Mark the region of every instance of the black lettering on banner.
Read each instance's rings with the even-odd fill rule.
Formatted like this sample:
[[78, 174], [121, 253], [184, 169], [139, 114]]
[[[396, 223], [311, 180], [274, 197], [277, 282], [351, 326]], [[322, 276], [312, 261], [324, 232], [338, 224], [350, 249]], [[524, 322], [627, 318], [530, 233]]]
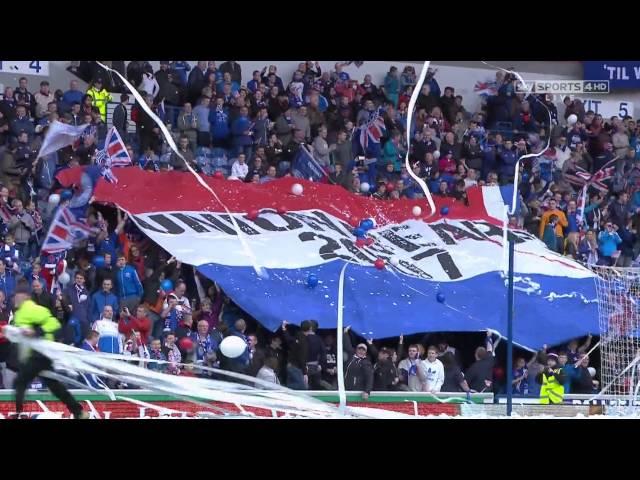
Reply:
[[182, 234], [185, 230], [181, 227], [175, 223], [169, 218], [162, 214], [152, 214], [154, 215], [149, 215], [148, 219], [153, 221], [166, 229], [165, 231], [155, 228], [145, 221], [134, 215], [134, 217], [141, 227], [158, 233], [167, 234]]
[[210, 227], [229, 235], [238, 235], [234, 228], [227, 225], [213, 215], [208, 213], [203, 213], [201, 216], [210, 223], [205, 224], [210, 226]]
[[302, 213], [293, 212], [288, 214], [297, 219], [310, 227], [314, 230], [321, 232], [325, 230], [317, 223], [316, 224], [317, 219]]
[[203, 223], [200, 219], [181, 213], [172, 213], [171, 215], [179, 220], [188, 226], [193, 230], [198, 233], [204, 233], [209, 231], [203, 224]]
[[312, 213], [317, 217], [317, 221], [325, 225], [333, 230], [343, 236], [349, 236], [352, 234], [348, 228], [346, 232], [343, 231], [335, 224], [328, 218], [326, 214], [320, 211], [313, 211]]
[[287, 214], [282, 214], [281, 217], [287, 224], [287, 229], [290, 230], [295, 230], [299, 229], [303, 227], [303, 224], [289, 215]]
[[[241, 220], [237, 218], [236, 217], [236, 221], [239, 227], [242, 232], [248, 235], [257, 235], [261, 233], [250, 226]], [[230, 223], [231, 223], [230, 216], [226, 214], [222, 215], [220, 215], [221, 218]]]
[[433, 277], [429, 274], [420, 268], [416, 265], [403, 259], [399, 259], [399, 269], [402, 270], [404, 269], [424, 279], [432, 279]]
[[254, 220], [252, 220], [254, 224], [263, 229], [270, 232], [281, 231], [287, 231], [287, 227], [279, 227], [275, 225], [270, 221], [261, 215]]
[[425, 251], [412, 257], [412, 259], [418, 261], [431, 256], [436, 255], [437, 258], [444, 272], [448, 275], [451, 280], [454, 280], [462, 277], [461, 273], [455, 264], [448, 252], [439, 248], [433, 248]]
[[335, 251], [340, 250], [341, 246], [337, 241], [330, 237], [323, 235], [318, 234], [314, 232], [303, 232], [299, 234], [299, 237], [302, 242], [311, 241], [315, 240], [316, 238], [324, 240], [327, 243], [319, 249], [319, 253], [322, 259], [326, 260], [330, 260], [336, 258], [350, 259], [350, 257], [334, 253]]
[[442, 225], [434, 224], [429, 224], [428, 226], [439, 236], [446, 245], [456, 245], [456, 241], [447, 233], [446, 229], [442, 228]]
[[478, 241], [485, 241], [485, 237], [482, 235], [476, 235], [468, 231], [453, 225], [444, 223], [442, 224], [438, 224], [437, 227], [452, 234], [454, 240], [458, 241], [462, 240], [467, 239]]
[[420, 246], [398, 235], [390, 229], [386, 230], [382, 231], [378, 234], [388, 241], [406, 252], [413, 252], [420, 249]]

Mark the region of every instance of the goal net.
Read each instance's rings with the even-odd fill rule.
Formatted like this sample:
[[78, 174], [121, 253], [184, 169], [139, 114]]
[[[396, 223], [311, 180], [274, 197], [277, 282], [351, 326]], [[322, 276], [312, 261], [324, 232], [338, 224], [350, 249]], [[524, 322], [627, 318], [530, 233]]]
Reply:
[[635, 267], [627, 268], [591, 266], [592, 271], [596, 274], [595, 278], [598, 298], [601, 362], [600, 383], [602, 396], [613, 401], [606, 410], [614, 414], [640, 414], [640, 401], [638, 396], [640, 387], [640, 268]]

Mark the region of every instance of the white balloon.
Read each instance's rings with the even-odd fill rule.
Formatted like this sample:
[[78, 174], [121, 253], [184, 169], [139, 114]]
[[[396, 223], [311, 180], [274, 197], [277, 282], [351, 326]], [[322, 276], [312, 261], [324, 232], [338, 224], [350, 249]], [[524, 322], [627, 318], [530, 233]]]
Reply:
[[572, 114], [568, 116], [567, 121], [569, 125], [573, 125], [576, 123], [578, 119], [576, 115], [574, 114]]
[[417, 206], [414, 206], [412, 210], [413, 215], [417, 217], [421, 215], [422, 211], [421, 207]]
[[439, 159], [440, 155], [440, 152], [437, 150], [433, 152], [433, 156], [435, 160]]
[[591, 376], [591, 377], [595, 377], [596, 373], [596, 369], [593, 367], [588, 367], [588, 371]]
[[363, 182], [360, 187], [360, 189], [362, 193], [366, 193], [369, 192], [370, 188], [370, 187], [369, 183], [365, 182]]
[[61, 199], [59, 194], [54, 194], [51, 194], [48, 199], [48, 203], [52, 205], [57, 205], [59, 204]]
[[241, 338], [235, 335], [231, 335], [223, 339], [220, 345], [220, 349], [223, 354], [224, 355], [229, 358], [236, 358], [242, 355], [247, 347], [246, 342]]
[[63, 286], [69, 283], [71, 278], [70, 277], [70, 276], [67, 272], [63, 272], [63, 273], [59, 275], [58, 280]]
[[397, 258], [393, 257], [391, 257], [389, 261], [394, 267], [398, 267], [400, 266], [400, 262]]
[[301, 184], [297, 183], [296, 183], [292, 185], [291, 192], [295, 195], [299, 196], [302, 195], [303, 191], [303, 187]]

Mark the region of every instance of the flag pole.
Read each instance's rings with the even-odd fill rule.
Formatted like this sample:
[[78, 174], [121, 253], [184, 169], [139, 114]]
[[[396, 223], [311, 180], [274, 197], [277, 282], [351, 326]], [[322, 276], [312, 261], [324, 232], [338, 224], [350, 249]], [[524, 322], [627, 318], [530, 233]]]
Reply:
[[508, 296], [507, 327], [507, 416], [511, 416], [512, 411], [513, 391], [512, 385], [513, 381], [513, 322], [514, 300], [514, 253], [515, 239], [512, 233], [508, 240], [508, 259], [509, 263], [508, 272]]

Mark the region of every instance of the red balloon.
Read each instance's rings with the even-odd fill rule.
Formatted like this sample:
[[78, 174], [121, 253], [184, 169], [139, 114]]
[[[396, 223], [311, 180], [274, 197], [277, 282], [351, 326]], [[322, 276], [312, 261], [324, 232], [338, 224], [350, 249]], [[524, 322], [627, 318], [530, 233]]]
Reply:
[[213, 176], [217, 179], [224, 179], [224, 174], [222, 172], [218, 171], [216, 171]]
[[254, 209], [255, 210], [252, 210], [247, 213], [247, 217], [249, 220], [253, 220], [257, 219], [259, 215], [259, 211]]
[[183, 337], [178, 341], [178, 345], [179, 349], [184, 351], [188, 351], [192, 350], [194, 346], [194, 342], [188, 337]]
[[361, 238], [358, 238], [355, 243], [358, 248], [361, 248], [365, 246], [366, 244], [366, 243], [365, 239]]
[[392, 183], [387, 183], [386, 187], [386, 191], [390, 193], [391, 192], [395, 190], [395, 185]]
[[385, 268], [385, 263], [383, 259], [378, 258], [374, 263], [375, 268], [379, 270], [381, 270]]
[[365, 239], [365, 242], [366, 246], [370, 246], [374, 244], [374, 239], [370, 237], [369, 237]]
[[281, 206], [277, 208], [277, 213], [281, 215], [288, 213], [286, 207], [282, 206]]

